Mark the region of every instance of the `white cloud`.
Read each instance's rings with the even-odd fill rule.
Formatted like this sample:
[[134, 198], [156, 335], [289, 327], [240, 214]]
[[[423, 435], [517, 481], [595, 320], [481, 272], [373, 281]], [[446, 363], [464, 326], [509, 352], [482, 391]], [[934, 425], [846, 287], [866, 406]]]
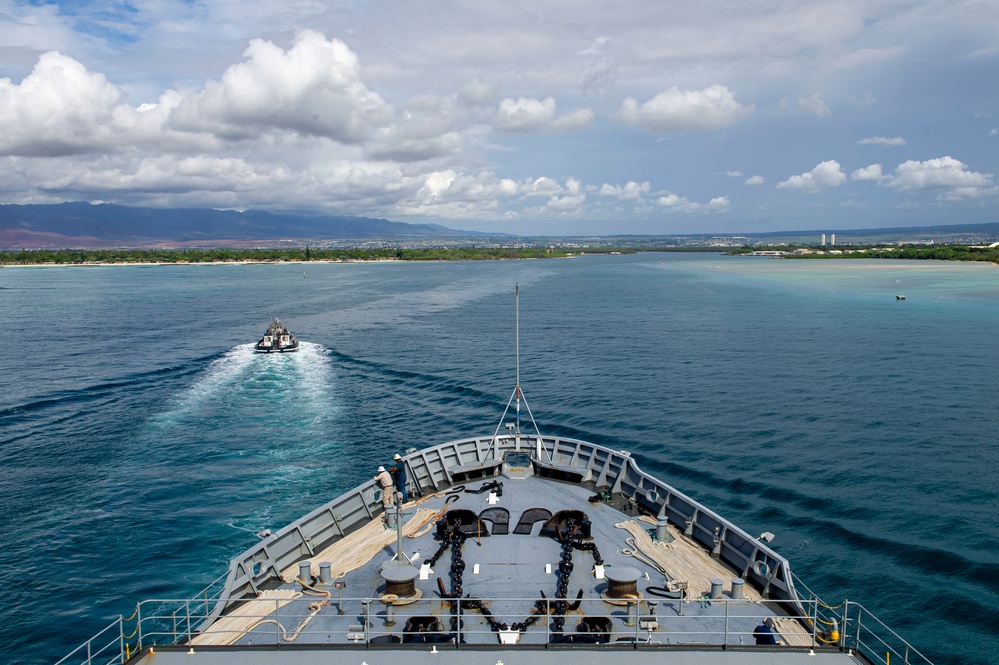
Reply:
[[806, 110], [820, 118], [824, 118], [830, 115], [831, 111], [818, 92], [806, 98], [798, 98], [798, 106], [803, 109]]
[[[751, 173], [795, 173], [792, 151], [770, 149], [777, 144], [813, 144], [816, 117], [825, 117], [832, 136], [860, 136], [864, 146], [923, 145], [930, 130], [941, 154], [966, 154], [969, 139], [999, 136], [997, 125], [967, 68], [982, 69], [998, 51], [983, 31], [988, 23], [959, 3], [937, 3], [912, 11], [894, 11], [890, 2], [845, 0], [821, 4], [777, 0], [763, 5], [730, 3], [722, 14], [693, 4], [629, 3], [627, 11], [608, 3], [585, 3], [588, 31], [553, 0], [537, 0], [531, 12], [511, 12], [496, 0], [468, 3], [457, 13], [444, 6], [399, 0], [387, 14], [369, 3], [316, 2], [238, 3], [225, 0], [66, 4], [0, 0], [0, 32], [3, 36], [0, 91], [0, 189], [5, 201], [99, 199], [134, 204], [315, 209], [400, 219], [400, 215], [467, 221], [512, 219], [614, 219], [634, 230], [665, 212], [739, 211], [738, 219], [783, 228], [800, 224], [768, 198], [779, 179]], [[902, 198], [930, 212], [922, 197], [900, 195], [925, 191], [944, 200], [966, 200], [995, 192], [996, 158], [984, 153], [972, 168], [918, 162], [898, 168], [815, 169], [780, 183], [783, 190], [818, 191], [846, 180], [876, 182], [884, 187], [857, 187], [872, 215], [855, 223], [898, 221], [873, 216]], [[682, 198], [661, 188], [721, 174], [754, 188], [752, 202]], [[966, 85], [974, 120], [965, 105], [941, 105], [934, 128], [909, 122], [912, 110], [943, 97], [942, 80], [957, 99]], [[746, 122], [783, 93], [789, 114]], [[927, 61], [940, 69], [919, 86], [885, 87], [884, 82], [915, 80]], [[964, 207], [968, 220], [991, 214], [986, 205]], [[670, 132], [726, 129], [717, 135], [670, 136]], [[627, 129], [625, 124], [662, 134], [657, 142]], [[586, 144], [556, 134], [586, 129]], [[526, 141], [518, 132], [545, 132], [544, 141]], [[719, 164], [743, 164], [744, 171], [720, 172]], [[907, 137], [880, 133], [906, 126]], [[905, 223], [930, 223], [929, 218], [904, 217]], [[668, 230], [682, 230], [676, 213]], [[760, 156], [753, 167], [745, 155]]]
[[494, 125], [497, 130], [509, 132], [528, 132], [537, 130], [549, 124], [555, 117], [557, 106], [555, 100], [551, 97], [541, 100], [522, 97], [518, 99], [506, 98], [501, 101], [498, 108]]
[[377, 127], [386, 125], [392, 120], [392, 109], [378, 95], [367, 88], [360, 78], [360, 66], [357, 56], [342, 42], [335, 39], [327, 40], [322, 34], [304, 29], [296, 37], [294, 45], [286, 51], [269, 41], [254, 38], [244, 53], [247, 60], [229, 67], [219, 81], [209, 81], [200, 93], [183, 101], [174, 112], [171, 122], [178, 128], [197, 131], [212, 131], [233, 139], [249, 138], [268, 130], [290, 131], [305, 136], [321, 136], [345, 143], [359, 143], [370, 137]]
[[527, 180], [520, 189], [524, 196], [533, 197], [550, 196], [564, 192], [556, 180], [545, 176], [541, 176], [533, 180]]
[[0, 153], [14, 155], [58, 156], [111, 149], [120, 130], [115, 113], [123, 96], [121, 91], [107, 80], [104, 75], [90, 72], [78, 61], [54, 51], [41, 55], [31, 73], [18, 86], [6, 78], [0, 79]]
[[472, 106], [482, 106], [494, 104], [500, 86], [496, 82], [487, 83], [482, 81], [477, 78], [475, 78], [461, 87], [458, 98], [461, 103]]
[[903, 136], [889, 137], [876, 136], [862, 139], [857, 141], [857, 145], [873, 145], [896, 146], [903, 146], [907, 144]]
[[554, 211], [572, 211], [578, 209], [586, 200], [586, 193], [579, 193], [579, 194], [563, 196], [554, 196], [550, 198], [546, 205], [547, 208]]
[[568, 114], [555, 118], [552, 124], [552, 128], [561, 131], [571, 131], [579, 129], [593, 123], [597, 117], [591, 109], [579, 109]]
[[620, 186], [604, 183], [598, 190], [599, 195], [603, 196], [616, 198], [623, 201], [634, 201], [639, 200], [645, 195], [649, 193], [651, 186], [647, 180], [640, 183], [633, 181], [628, 181], [624, 186]]
[[29, 52], [50, 51], [56, 49], [69, 51], [79, 44], [80, 40], [79, 36], [73, 32], [73, 18], [62, 13], [56, 3], [3, 2], [3, 10], [0, 14], [0, 27], [4, 36], [5, 60], [9, 62], [11, 51], [19, 48]]
[[846, 176], [838, 162], [833, 159], [819, 163], [812, 171], [798, 175], [792, 176], [776, 185], [777, 189], [786, 189], [811, 193], [815, 193], [823, 189], [842, 185], [846, 180]]
[[888, 187], [904, 192], [919, 192], [935, 190], [950, 190], [942, 195], [947, 200], [959, 200], [979, 196], [992, 186], [993, 174], [974, 172], [961, 162], [949, 156], [922, 161], [909, 160], [899, 165], [895, 171], [895, 176], [886, 183]]
[[591, 109], [580, 109], [562, 116], [556, 116], [557, 105], [553, 97], [548, 97], [543, 100], [521, 97], [517, 99], [506, 98], [501, 101], [495, 116], [494, 126], [498, 131], [514, 133], [525, 133], [548, 128], [563, 131], [579, 129], [595, 121], [595, 115]]
[[879, 182], [885, 179], [885, 177], [882, 171], [882, 165], [875, 163], [852, 172], [850, 177], [854, 180], [863, 181], [874, 181]]
[[683, 90], [673, 87], [657, 95], [641, 105], [632, 97], [625, 99], [615, 117], [625, 124], [641, 127], [650, 131], [669, 132], [688, 130], [713, 130], [725, 128], [750, 114], [755, 109], [753, 105], [745, 106], [736, 101], [734, 95], [727, 87], [716, 84], [702, 90]]
[[431, 173], [426, 177], [424, 186], [420, 193], [423, 200], [432, 200], [437, 199], [442, 192], [450, 187], [456, 176], [456, 172], [449, 170]]
[[519, 191], [519, 187], [515, 181], [511, 179], [503, 179], [498, 182], [497, 189], [499, 194], [505, 196], [513, 196]]
[[715, 197], [705, 204], [690, 201], [685, 197], [681, 197], [673, 193], [669, 193], [656, 199], [656, 204], [662, 207], [676, 212], [688, 214], [701, 214], [726, 212], [731, 202], [727, 196]]

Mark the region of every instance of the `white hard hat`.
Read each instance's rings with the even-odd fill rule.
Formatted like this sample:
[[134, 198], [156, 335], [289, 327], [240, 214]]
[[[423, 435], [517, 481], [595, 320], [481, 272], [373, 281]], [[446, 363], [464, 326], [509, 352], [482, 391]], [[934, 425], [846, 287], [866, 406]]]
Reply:
[[384, 472], [385, 470], [384, 466], [379, 466], [378, 468], [378, 472]]

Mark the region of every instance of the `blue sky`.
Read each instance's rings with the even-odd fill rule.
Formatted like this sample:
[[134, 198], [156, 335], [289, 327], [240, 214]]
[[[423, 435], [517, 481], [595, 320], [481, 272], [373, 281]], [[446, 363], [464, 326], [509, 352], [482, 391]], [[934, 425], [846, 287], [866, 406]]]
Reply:
[[135, 205], [325, 212], [520, 234], [710, 233], [823, 230], [999, 221], [999, 3], [990, 0], [697, 2], [502, 0], [417, 2], [413, 0], [238, 2], [234, 0], [45, 3], [0, 0], [0, 203], [45, 203], [80, 200]]

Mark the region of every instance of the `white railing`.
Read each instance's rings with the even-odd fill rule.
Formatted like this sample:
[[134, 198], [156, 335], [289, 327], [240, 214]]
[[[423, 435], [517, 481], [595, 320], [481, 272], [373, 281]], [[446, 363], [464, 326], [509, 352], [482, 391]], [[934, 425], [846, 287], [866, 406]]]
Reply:
[[[698, 645], [707, 650], [725, 647], [756, 648], [753, 628], [771, 613], [752, 600], [712, 599], [709, 612], [691, 607], [706, 599], [674, 600], [660, 599], [657, 611], [651, 613], [647, 600], [609, 610], [603, 599], [582, 599], [578, 608], [570, 612], [563, 630], [556, 630], [556, 599], [522, 598], [479, 599], [488, 608], [489, 620], [465, 599], [460, 602], [434, 598], [406, 606], [386, 605], [377, 598], [333, 598], [319, 617], [309, 605], [316, 597], [296, 599], [233, 599], [225, 603], [241, 618], [240, 626], [226, 627], [226, 622], [210, 624], [216, 599], [202, 597], [185, 600], [153, 600], [140, 602], [133, 617], [118, 619], [57, 663], [61, 665], [109, 665], [123, 663], [150, 646], [199, 650], [199, 637], [212, 636], [217, 643], [267, 645], [294, 643], [318, 649], [368, 648], [374, 639], [379, 648], [410, 648], [406, 642], [440, 642], [459, 649], [465, 644], [501, 644], [502, 627], [525, 622], [530, 625], [519, 633], [518, 644], [506, 644], [507, 648], [545, 648], [571, 635], [576, 648], [600, 648], [600, 642], [626, 643], [640, 649]], [[801, 613], [781, 617], [798, 628], [781, 634], [788, 644], [784, 648], [853, 650], [880, 664], [933, 665], [929, 660], [859, 604], [846, 602], [834, 608], [814, 598], [795, 603]], [[589, 621], [607, 619], [604, 628], [592, 625], [587, 632], [575, 624], [585, 616]], [[410, 619], [430, 624], [407, 633], [404, 628]], [[253, 600], [258, 611], [249, 613], [244, 604]], [[769, 603], [773, 607], [788, 608], [788, 601]], [[331, 611], [338, 615], [331, 627]]]

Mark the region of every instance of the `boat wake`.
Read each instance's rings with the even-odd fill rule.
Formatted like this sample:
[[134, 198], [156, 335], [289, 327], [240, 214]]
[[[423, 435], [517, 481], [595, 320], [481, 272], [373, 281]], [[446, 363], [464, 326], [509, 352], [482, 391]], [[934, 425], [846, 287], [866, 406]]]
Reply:
[[[290, 354], [254, 354], [253, 344], [238, 345], [209, 364], [198, 379], [174, 399], [169, 408], [149, 419], [147, 430], [137, 443], [137, 453], [143, 457], [143, 475], [155, 484], [167, 484], [179, 473], [202, 493], [218, 513], [216, 521], [254, 532], [273, 524], [271, 520], [297, 514], [301, 501], [315, 501], [315, 494], [338, 473], [331, 460], [341, 455], [340, 419], [341, 415], [330, 351], [319, 344], [302, 342], [298, 352]], [[171, 502], [173, 498], [164, 496], [159, 499]]]
[[299, 352], [292, 354], [254, 354], [253, 344], [245, 344], [235, 347], [210, 364], [203, 375], [176, 399], [171, 409], [157, 416], [154, 421], [164, 426], [199, 419], [232, 418], [242, 416], [256, 418], [265, 414], [269, 416], [290, 411], [296, 412], [298, 422], [322, 420], [331, 414], [330, 390], [333, 374], [328, 350], [318, 344], [302, 342]]

